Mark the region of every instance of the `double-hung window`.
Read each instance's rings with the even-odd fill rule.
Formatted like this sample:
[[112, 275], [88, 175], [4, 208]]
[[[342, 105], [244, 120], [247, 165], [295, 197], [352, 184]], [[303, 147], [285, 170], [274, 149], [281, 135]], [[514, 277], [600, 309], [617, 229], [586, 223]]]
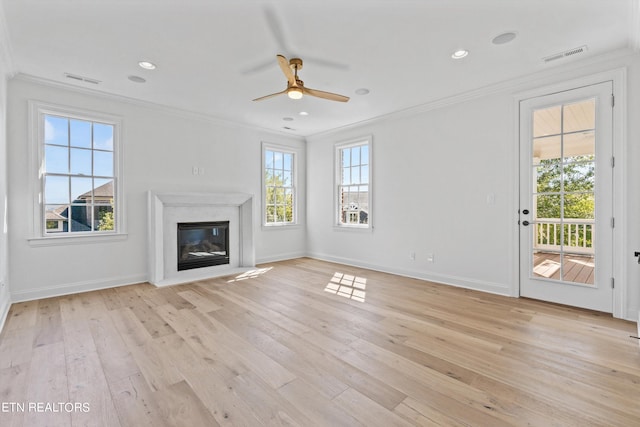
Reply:
[[295, 185], [296, 179], [296, 151], [287, 147], [263, 144], [263, 222], [265, 226], [291, 225], [296, 223], [296, 189]]
[[336, 145], [336, 188], [337, 226], [364, 228], [370, 228], [371, 224], [371, 156], [370, 151], [372, 138], [368, 137], [359, 140], [343, 143]]
[[61, 107], [33, 104], [36, 131], [38, 186], [36, 229], [40, 231], [40, 237], [65, 237], [84, 235], [114, 234], [121, 231], [121, 209], [119, 197], [118, 150], [119, 120], [110, 116], [90, 114]]

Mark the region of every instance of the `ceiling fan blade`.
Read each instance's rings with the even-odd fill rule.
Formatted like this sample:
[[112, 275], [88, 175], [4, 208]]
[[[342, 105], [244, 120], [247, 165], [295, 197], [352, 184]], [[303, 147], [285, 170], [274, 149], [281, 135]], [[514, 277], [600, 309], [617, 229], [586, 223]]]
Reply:
[[277, 55], [277, 59], [280, 67], [285, 75], [290, 85], [296, 85], [295, 75], [294, 74], [289, 64], [289, 61], [282, 55]]
[[313, 64], [335, 69], [346, 71], [350, 69], [349, 65], [335, 61], [321, 58], [305, 56], [305, 62], [309, 64]]
[[287, 89], [283, 91], [279, 92], [268, 95], [254, 99], [252, 100], [255, 101], [259, 101], [271, 98], [279, 95], [285, 94], [287, 93]]
[[283, 29], [283, 26], [275, 11], [272, 7], [266, 6], [264, 9], [264, 13], [266, 21], [270, 31], [276, 42], [277, 47], [280, 51], [289, 52], [288, 46], [286, 40]]
[[260, 64], [257, 64], [243, 70], [240, 72], [244, 75], [251, 75], [259, 73], [270, 68], [274, 66], [273, 62], [270, 58], [270, 60], [261, 62]]
[[349, 101], [349, 97], [333, 93], [302, 87], [303, 93], [308, 95], [339, 102], [345, 102]]

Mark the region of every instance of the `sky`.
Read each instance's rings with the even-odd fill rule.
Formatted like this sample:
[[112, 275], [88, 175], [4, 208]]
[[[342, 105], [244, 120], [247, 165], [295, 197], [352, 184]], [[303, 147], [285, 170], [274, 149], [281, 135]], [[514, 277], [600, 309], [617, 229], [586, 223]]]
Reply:
[[71, 119], [46, 114], [44, 124], [44, 170], [48, 174], [70, 174], [74, 176], [46, 176], [45, 181], [44, 204], [66, 204], [94, 188], [100, 187], [113, 179], [114, 158], [113, 145], [113, 125], [87, 121]]

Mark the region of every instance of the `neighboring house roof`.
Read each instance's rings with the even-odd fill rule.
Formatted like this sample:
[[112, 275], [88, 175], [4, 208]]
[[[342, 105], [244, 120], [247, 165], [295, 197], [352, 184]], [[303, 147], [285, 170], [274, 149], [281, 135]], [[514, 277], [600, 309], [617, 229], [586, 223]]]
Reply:
[[45, 214], [45, 218], [47, 221], [58, 220], [66, 221], [68, 219], [67, 218], [53, 211], [47, 211]]
[[45, 211], [45, 216], [46, 220], [62, 220], [66, 221], [67, 219], [67, 214], [66, 216], [65, 211], [68, 207], [66, 205], [62, 205], [50, 210]]
[[[114, 197], [114, 193], [113, 180], [101, 186], [94, 189], [93, 192], [94, 198], [99, 199], [111, 199]], [[77, 200], [90, 200], [91, 198], [92, 192], [90, 191], [78, 196]]]

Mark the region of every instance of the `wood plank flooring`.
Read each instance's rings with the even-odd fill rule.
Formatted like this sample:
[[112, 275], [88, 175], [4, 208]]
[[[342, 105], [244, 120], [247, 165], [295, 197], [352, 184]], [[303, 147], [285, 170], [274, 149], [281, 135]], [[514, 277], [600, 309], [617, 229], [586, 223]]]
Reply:
[[[524, 299], [508, 298], [304, 258], [260, 266], [253, 273], [159, 289], [145, 284], [14, 304], [0, 338], [0, 425], [9, 426], [437, 426], [640, 426], [640, 349], [634, 336], [636, 325], [599, 313]], [[85, 405], [85, 410], [68, 411], [64, 403]], [[46, 410], [46, 404], [59, 404], [58, 411]], [[39, 404], [41, 410], [30, 410], [29, 404]]]

